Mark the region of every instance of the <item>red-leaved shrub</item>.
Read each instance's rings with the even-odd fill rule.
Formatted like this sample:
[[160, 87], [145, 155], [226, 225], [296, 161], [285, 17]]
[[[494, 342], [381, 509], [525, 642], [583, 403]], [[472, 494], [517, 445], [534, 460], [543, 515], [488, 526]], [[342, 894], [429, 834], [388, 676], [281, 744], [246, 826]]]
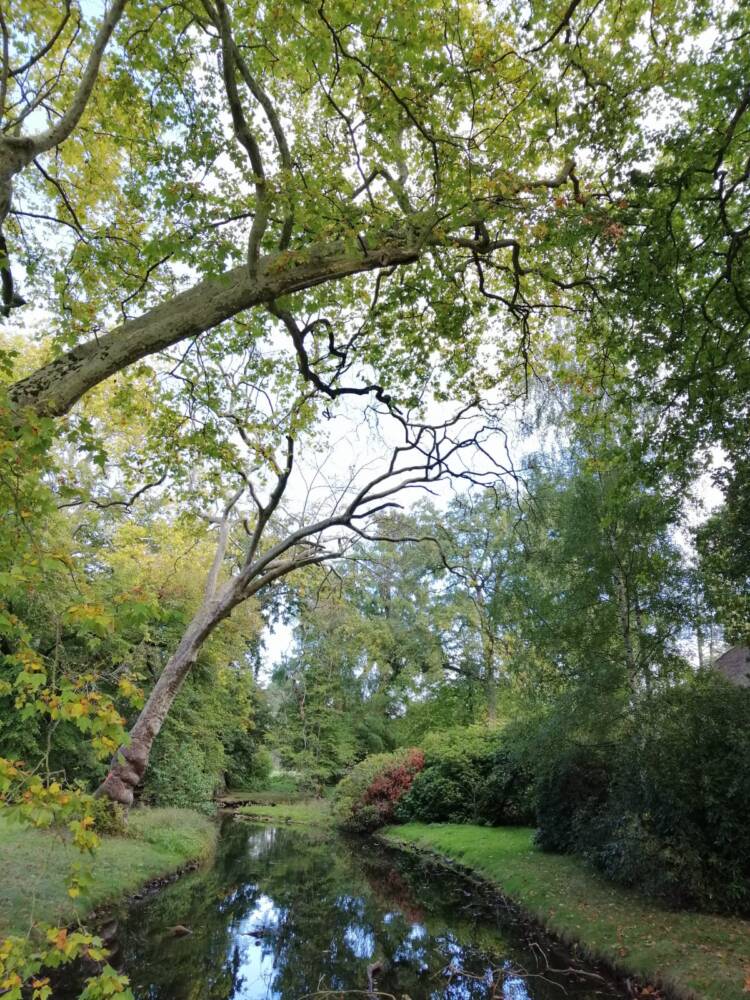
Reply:
[[361, 806], [373, 806], [377, 809], [379, 818], [378, 826], [393, 822], [395, 805], [411, 786], [415, 774], [423, 769], [425, 761], [423, 752], [417, 748], [408, 751], [406, 759], [385, 768], [372, 782], [363, 795], [361, 801]]
[[409, 789], [415, 776], [424, 766], [424, 756], [421, 750], [412, 748], [388, 754], [372, 755], [356, 765], [338, 787], [336, 795], [339, 822], [347, 829], [359, 832], [369, 832], [394, 821], [395, 805]]

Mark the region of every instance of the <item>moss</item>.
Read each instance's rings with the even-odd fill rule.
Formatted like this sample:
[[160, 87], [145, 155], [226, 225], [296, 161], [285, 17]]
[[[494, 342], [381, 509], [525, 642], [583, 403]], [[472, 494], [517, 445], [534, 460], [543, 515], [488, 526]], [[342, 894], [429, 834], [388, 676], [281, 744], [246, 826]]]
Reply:
[[666, 988], [674, 995], [709, 1000], [747, 1000], [746, 982], [750, 976], [750, 921], [691, 912], [669, 910], [637, 894], [612, 885], [574, 857], [544, 853], [533, 847], [533, 831], [520, 828], [496, 828], [443, 824], [432, 825], [410, 824], [386, 831], [387, 839], [431, 850], [471, 868], [498, 886], [499, 890], [560, 938], [578, 944], [585, 953], [627, 974]]
[[[2, 891], [0, 895], [0, 938], [13, 934], [26, 934], [34, 923], [66, 924], [84, 916], [94, 908], [135, 891], [151, 879], [174, 872], [189, 862], [211, 856], [216, 837], [216, 827], [209, 819], [192, 811], [179, 809], [142, 809], [131, 812], [126, 836], [104, 836], [100, 849], [90, 861], [77, 850], [59, 832], [29, 829], [0, 816], [0, 870], [2, 874]], [[71, 864], [91, 865], [91, 881], [85, 892], [74, 901], [67, 893], [67, 880]]]

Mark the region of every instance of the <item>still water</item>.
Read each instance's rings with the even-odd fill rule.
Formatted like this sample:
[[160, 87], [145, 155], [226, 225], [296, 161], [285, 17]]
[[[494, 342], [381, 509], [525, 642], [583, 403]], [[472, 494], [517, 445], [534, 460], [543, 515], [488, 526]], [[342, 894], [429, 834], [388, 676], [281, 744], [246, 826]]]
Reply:
[[[114, 936], [112, 964], [129, 975], [137, 1000], [298, 1000], [302, 998], [351, 996], [422, 1000], [553, 1000], [625, 997], [625, 993], [513, 918], [503, 904], [459, 876], [366, 841], [351, 842], [324, 831], [285, 827], [259, 826], [232, 820], [225, 822], [214, 863], [121, 910], [108, 929]], [[66, 992], [55, 996], [75, 996], [77, 984], [69, 983]], [[192, 931], [181, 937], [174, 935], [177, 924]]]

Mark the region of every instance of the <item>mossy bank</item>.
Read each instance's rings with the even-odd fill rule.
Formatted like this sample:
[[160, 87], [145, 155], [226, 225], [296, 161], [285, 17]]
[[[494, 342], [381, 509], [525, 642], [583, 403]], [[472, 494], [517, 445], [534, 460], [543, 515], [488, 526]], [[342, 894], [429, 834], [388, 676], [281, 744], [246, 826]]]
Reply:
[[285, 803], [264, 803], [244, 805], [235, 810], [237, 815], [244, 818], [261, 822], [273, 822], [289, 824], [324, 827], [333, 826], [334, 822], [330, 801], [323, 799], [311, 799], [297, 802]]

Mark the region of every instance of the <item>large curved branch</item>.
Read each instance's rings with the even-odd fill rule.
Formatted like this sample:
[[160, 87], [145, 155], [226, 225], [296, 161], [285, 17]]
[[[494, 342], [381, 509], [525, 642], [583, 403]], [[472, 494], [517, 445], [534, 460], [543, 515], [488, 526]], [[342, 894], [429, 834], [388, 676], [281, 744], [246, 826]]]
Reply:
[[29, 408], [41, 415], [60, 416], [68, 412], [83, 394], [112, 375], [140, 359], [165, 349], [183, 340], [201, 335], [243, 311], [285, 295], [362, 272], [415, 262], [425, 246], [410, 233], [408, 237], [392, 238], [364, 251], [360, 243], [336, 243], [313, 246], [293, 256], [286, 252], [262, 256], [255, 277], [251, 278], [245, 265], [203, 281], [105, 334], [72, 349], [12, 386], [9, 391], [10, 402], [18, 408]]
[[[386, 231], [358, 235], [354, 240], [312, 245], [294, 252], [286, 251], [261, 256], [254, 274], [245, 265], [204, 280], [102, 336], [79, 345], [10, 387], [9, 400], [17, 408], [29, 408], [40, 415], [62, 416], [89, 390], [132, 363], [187, 339], [197, 337], [242, 312], [260, 304], [272, 305], [277, 298], [355, 274], [413, 263], [431, 249], [463, 246], [483, 255], [507, 246], [513, 248], [515, 278], [524, 272], [519, 263], [520, 246], [516, 240], [462, 240], [454, 233], [470, 224], [462, 218], [439, 234], [435, 229], [437, 215], [404, 215], [400, 224]], [[575, 164], [569, 159], [557, 176], [548, 179], [523, 181], [525, 188], [555, 188], [568, 182]], [[509, 304], [513, 308], [517, 292]]]

